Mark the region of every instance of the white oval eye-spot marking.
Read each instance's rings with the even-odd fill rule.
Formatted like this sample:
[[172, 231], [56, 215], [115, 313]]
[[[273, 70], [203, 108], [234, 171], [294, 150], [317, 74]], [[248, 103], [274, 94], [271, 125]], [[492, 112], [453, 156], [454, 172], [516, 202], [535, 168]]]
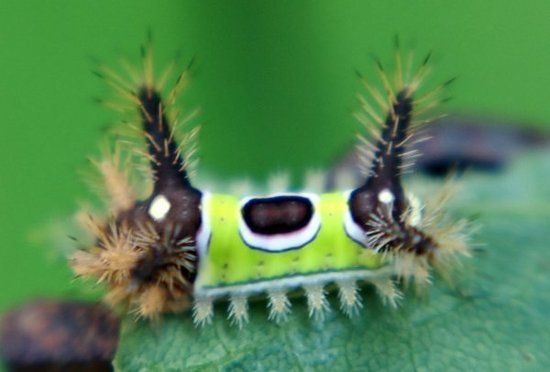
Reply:
[[386, 204], [391, 204], [395, 200], [395, 196], [393, 194], [389, 189], [385, 188], [386, 189], [381, 190], [378, 195], [378, 200], [383, 203]]
[[171, 209], [171, 205], [167, 198], [163, 195], [157, 195], [153, 200], [148, 211], [150, 216], [156, 221], [163, 220]]
[[265, 235], [254, 232], [249, 227], [241, 214], [239, 218], [239, 233], [241, 238], [248, 247], [254, 249], [272, 253], [289, 251], [290, 250], [299, 249], [308, 244], [316, 238], [321, 228], [321, 219], [318, 212], [319, 196], [311, 193], [277, 193], [266, 196], [258, 197], [247, 197], [242, 199], [240, 205], [240, 211], [250, 201], [254, 199], [268, 199], [283, 196], [296, 196], [306, 198], [310, 201], [313, 207], [313, 214], [307, 224], [307, 225], [295, 231], [284, 233], [269, 235]]
[[[366, 248], [367, 242], [367, 237], [363, 228], [353, 220], [349, 206], [347, 206], [345, 210], [344, 217], [344, 229], [347, 236], [357, 243]], [[344, 197], [346, 201], [349, 201], [352, 191], [348, 191], [344, 193]]]
[[[212, 226], [210, 218], [210, 212], [211, 194], [208, 192], [203, 192], [203, 195], [201, 199], [201, 225], [197, 233], [196, 240], [197, 248], [199, 253], [199, 257], [202, 258], [206, 257], [211, 239], [212, 233]], [[223, 223], [224, 219], [222, 216], [219, 220]]]

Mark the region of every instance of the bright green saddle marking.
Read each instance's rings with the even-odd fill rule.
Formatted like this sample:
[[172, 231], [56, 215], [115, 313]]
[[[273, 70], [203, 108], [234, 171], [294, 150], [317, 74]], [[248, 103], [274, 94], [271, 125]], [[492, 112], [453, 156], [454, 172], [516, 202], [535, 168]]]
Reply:
[[239, 199], [233, 196], [215, 194], [211, 195], [210, 201], [206, 207], [212, 230], [212, 236], [206, 257], [201, 257], [199, 272], [195, 287], [213, 287], [242, 284], [296, 275], [305, 275], [331, 271], [338, 271], [356, 269], [377, 269], [384, 265], [383, 258], [374, 252], [361, 246], [346, 235], [344, 228], [344, 215], [348, 208], [344, 193], [321, 194], [317, 210], [321, 218], [321, 227], [317, 236], [313, 241], [301, 248], [284, 252], [266, 252], [251, 248], [244, 243], [239, 234], [239, 224], [240, 210]]

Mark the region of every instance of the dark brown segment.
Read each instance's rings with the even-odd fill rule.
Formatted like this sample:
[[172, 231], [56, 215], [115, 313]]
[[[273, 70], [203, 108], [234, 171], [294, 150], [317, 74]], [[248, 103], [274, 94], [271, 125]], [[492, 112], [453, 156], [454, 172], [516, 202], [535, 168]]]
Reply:
[[397, 94], [395, 103], [393, 105], [393, 113], [389, 113], [386, 119], [385, 126], [381, 134], [381, 139], [376, 145], [376, 151], [369, 175], [363, 185], [351, 193], [348, 203], [351, 215], [355, 223], [364, 228], [379, 205], [378, 195], [382, 190], [387, 189], [394, 195], [395, 199], [392, 210], [392, 216], [395, 221], [399, 220], [406, 207], [404, 192], [400, 180], [401, 166], [403, 162], [401, 157], [404, 151], [403, 147], [397, 147], [407, 138], [413, 104], [412, 100], [406, 89]]
[[[148, 151], [151, 156], [151, 167], [155, 176], [153, 192], [149, 198], [138, 203], [131, 209], [119, 217], [119, 222], [134, 227], [143, 227], [149, 224], [153, 225], [159, 237], [158, 241], [147, 254], [143, 255], [142, 260], [132, 274], [135, 280], [140, 283], [153, 282], [157, 280], [158, 275], [163, 275], [163, 270], [170, 265], [165, 262], [183, 248], [195, 245], [196, 236], [202, 224], [201, 207], [202, 193], [191, 185], [183, 156], [179, 153], [160, 93], [144, 86], [138, 93], [138, 98], [141, 104], [140, 112], [143, 123], [143, 128], [147, 136]], [[156, 196], [164, 195], [170, 204], [170, 209], [165, 218], [159, 221], [154, 221], [149, 214], [149, 209]], [[196, 277], [199, 257], [195, 255], [195, 270], [183, 270], [182, 275], [188, 282], [193, 283]]]
[[348, 201], [348, 205], [350, 212], [352, 218], [354, 222], [364, 230], [366, 230], [367, 224], [371, 218], [372, 214], [375, 209], [378, 202], [376, 196], [372, 191], [367, 190], [364, 186], [355, 190], [351, 193]]
[[312, 203], [308, 198], [300, 196], [279, 196], [268, 198], [256, 198], [249, 201], [244, 205], [241, 212], [244, 220], [250, 230], [257, 234], [268, 235], [292, 233], [308, 225], [314, 213], [314, 208]]
[[164, 195], [171, 204], [171, 209], [166, 217], [158, 227], [161, 229], [166, 226], [174, 225], [181, 229], [180, 233], [175, 235], [181, 239], [186, 237], [194, 239], [201, 225], [201, 216], [200, 205], [202, 193], [191, 185], [182, 156], [179, 152], [172, 133], [172, 129], [168, 121], [161, 98], [158, 92], [143, 87], [139, 93], [139, 99], [142, 104], [141, 113], [144, 131], [150, 136], [147, 141], [149, 153], [154, 160], [151, 164], [155, 177], [154, 190], [151, 196], [140, 205], [137, 205], [134, 212], [139, 221], [140, 215], [148, 212], [151, 203], [158, 195]]
[[[169, 251], [180, 249], [186, 246], [194, 246], [197, 233], [202, 224], [201, 205], [202, 193], [193, 188], [183, 188], [169, 185], [158, 190], [146, 200], [138, 203], [131, 209], [121, 214], [118, 219], [119, 223], [136, 228], [142, 226], [153, 225], [159, 237], [158, 242], [150, 253], [143, 256], [143, 261], [133, 273], [134, 279], [141, 283], [154, 282], [165, 267], [164, 258], [169, 257]], [[169, 202], [171, 206], [165, 218], [159, 221], [154, 221], [148, 213], [152, 202], [158, 195], [163, 195]], [[197, 272], [194, 270], [181, 272], [190, 283], [194, 282]], [[198, 265], [198, 254], [194, 261]]]
[[155, 190], [169, 186], [180, 187], [191, 187], [185, 165], [184, 160], [178, 151], [178, 147], [171, 132], [172, 129], [165, 112], [165, 107], [162, 102], [160, 94], [154, 90], [143, 87], [138, 94], [138, 98], [141, 104], [140, 111], [143, 123], [143, 128], [148, 137], [146, 140], [148, 147], [148, 151], [154, 160], [151, 161], [151, 166], [156, 178], [155, 186]]
[[[392, 111], [387, 115], [385, 125], [380, 138], [376, 145], [376, 150], [369, 175], [363, 185], [351, 193], [348, 202], [351, 215], [355, 223], [361, 227], [367, 235], [376, 236], [374, 244], [383, 244], [383, 246], [369, 247], [378, 249], [383, 252], [395, 249], [420, 255], [433, 254], [437, 246], [434, 240], [416, 228], [408, 225], [401, 219], [407, 207], [404, 193], [400, 178], [404, 149], [402, 145], [408, 136], [413, 106], [413, 100], [406, 88], [397, 94]], [[379, 195], [385, 189], [393, 195], [393, 201], [389, 204], [382, 203], [379, 199]]]

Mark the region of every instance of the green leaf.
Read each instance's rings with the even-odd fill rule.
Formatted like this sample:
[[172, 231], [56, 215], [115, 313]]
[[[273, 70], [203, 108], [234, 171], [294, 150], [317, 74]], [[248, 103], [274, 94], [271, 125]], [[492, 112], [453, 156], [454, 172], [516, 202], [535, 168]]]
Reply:
[[218, 306], [213, 325], [198, 330], [193, 326], [189, 314], [167, 317], [155, 324], [125, 320], [115, 367], [127, 371], [154, 370], [312, 370], [320, 369], [341, 370], [542, 370], [550, 368], [550, 311], [550, 285], [548, 273], [550, 266], [550, 246], [548, 242], [550, 227], [550, 152], [522, 159], [507, 172], [497, 175], [468, 175], [465, 179], [460, 198], [453, 204], [452, 209], [456, 215], [477, 215], [481, 229], [475, 240], [484, 244], [469, 262], [456, 290], [449, 289], [437, 279], [427, 299], [415, 299], [410, 292], [398, 310], [383, 307], [370, 288], [363, 290], [365, 309], [357, 318], [350, 320], [338, 311], [336, 298], [331, 298], [332, 311], [322, 324], [309, 319], [304, 300], [293, 300], [293, 311], [288, 322], [280, 325], [267, 321], [266, 302], [251, 305], [251, 322], [241, 331], [227, 322], [225, 306]]

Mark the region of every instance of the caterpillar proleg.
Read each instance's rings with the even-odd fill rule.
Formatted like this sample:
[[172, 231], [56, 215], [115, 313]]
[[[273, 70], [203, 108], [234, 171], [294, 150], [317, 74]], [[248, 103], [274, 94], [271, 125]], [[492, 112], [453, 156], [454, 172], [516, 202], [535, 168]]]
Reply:
[[342, 312], [350, 316], [356, 315], [363, 307], [360, 291], [365, 284], [373, 285], [385, 303], [395, 306], [402, 296], [397, 282], [412, 281], [421, 286], [429, 283], [434, 270], [445, 274], [457, 258], [469, 254], [464, 221], [448, 222], [443, 207], [449, 193], [445, 190], [437, 197], [424, 203], [404, 189], [401, 175], [410, 169], [418, 153], [408, 150], [418, 130], [430, 123], [423, 115], [440, 101], [446, 82], [420, 95], [419, 88], [431, 69], [429, 56], [415, 69], [411, 58], [403, 62], [400, 50], [396, 50], [395, 73], [389, 75], [380, 62], [375, 65], [382, 88], [363, 78], [366, 96], [359, 95], [361, 110], [355, 115], [370, 136], [360, 138], [361, 165], [365, 169], [363, 181], [352, 189], [318, 194], [311, 189], [300, 192], [275, 191], [266, 195], [246, 196], [212, 193], [193, 181], [191, 159], [198, 130], [190, 125], [192, 116], [183, 119], [176, 108], [178, 93], [187, 82], [187, 69], [176, 79], [171, 89], [167, 88], [169, 72], [157, 78], [153, 72], [151, 51], [144, 52], [142, 73], [131, 72], [127, 80], [105, 68], [100, 72], [122, 99], [109, 105], [121, 110], [126, 120], [119, 127], [125, 138], [118, 141], [110, 155], [94, 162], [102, 178], [108, 210], [103, 216], [81, 213], [83, 225], [92, 237], [92, 243], [72, 256], [71, 265], [78, 276], [94, 278], [107, 286], [106, 300], [113, 305], [122, 305], [141, 316], [151, 318], [166, 312], [187, 312], [199, 326], [211, 322], [215, 302], [228, 302], [228, 318], [239, 327], [248, 321], [248, 302], [264, 296], [270, 320], [283, 321], [292, 312], [292, 296], [305, 295], [312, 318], [321, 319], [330, 308], [326, 296], [335, 288]]

